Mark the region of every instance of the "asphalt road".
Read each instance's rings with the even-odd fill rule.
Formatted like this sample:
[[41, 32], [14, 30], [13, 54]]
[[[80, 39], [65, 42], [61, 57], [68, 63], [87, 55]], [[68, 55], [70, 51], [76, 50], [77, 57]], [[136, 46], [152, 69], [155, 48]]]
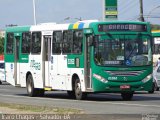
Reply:
[[134, 96], [132, 100], [133, 101], [123, 101], [121, 98], [120, 94], [102, 93], [104, 94], [92, 94], [88, 95], [87, 99], [82, 101], [78, 100], [74, 100], [69, 98], [66, 92], [62, 91], [52, 91], [46, 92], [44, 97], [28, 97], [27, 95], [26, 88], [17, 88], [7, 84], [2, 84], [4, 85], [0, 85], [0, 102], [13, 103], [25, 104], [34, 105], [41, 105], [58, 107], [67, 108], [73, 108], [83, 110], [85, 113], [90, 114], [139, 114], [143, 115], [150, 114], [159, 114], [160, 117], [160, 91], [157, 91], [153, 94], [149, 94], [146, 92], [137, 92]]

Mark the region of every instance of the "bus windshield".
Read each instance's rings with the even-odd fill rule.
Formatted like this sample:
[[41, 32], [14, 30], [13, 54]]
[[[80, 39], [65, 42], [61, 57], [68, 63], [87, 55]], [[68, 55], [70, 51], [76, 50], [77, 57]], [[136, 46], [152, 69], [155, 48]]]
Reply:
[[114, 35], [109, 34], [105, 35], [100, 35], [95, 37], [94, 54], [95, 62], [97, 65], [104, 66], [139, 66], [150, 65], [152, 60], [151, 43], [151, 37], [146, 35], [139, 34], [135, 35]]

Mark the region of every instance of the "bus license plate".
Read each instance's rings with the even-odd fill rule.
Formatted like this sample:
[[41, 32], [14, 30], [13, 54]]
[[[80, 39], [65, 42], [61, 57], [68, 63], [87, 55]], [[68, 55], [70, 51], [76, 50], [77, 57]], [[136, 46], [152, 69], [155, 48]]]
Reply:
[[130, 85], [122, 85], [121, 84], [120, 89], [130, 89]]

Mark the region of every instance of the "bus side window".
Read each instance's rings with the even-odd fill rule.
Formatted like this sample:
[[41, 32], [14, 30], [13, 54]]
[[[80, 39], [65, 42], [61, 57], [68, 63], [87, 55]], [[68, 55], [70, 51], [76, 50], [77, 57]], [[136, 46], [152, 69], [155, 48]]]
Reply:
[[53, 33], [52, 47], [52, 54], [61, 54], [61, 48], [62, 36], [62, 32], [60, 31], [56, 31], [54, 32]]
[[73, 35], [73, 53], [79, 54], [82, 53], [82, 44], [83, 36], [83, 32], [79, 30], [80, 31], [75, 31]]
[[33, 33], [32, 34], [32, 42], [31, 47], [32, 45], [31, 49], [31, 53], [36, 54], [40, 54], [41, 52], [41, 32], [35, 32]]
[[29, 32], [25, 32], [23, 33], [22, 34], [22, 49], [21, 49], [23, 54], [29, 54], [30, 52], [30, 47], [31, 37], [31, 33]]
[[70, 54], [72, 52], [72, 48], [73, 36], [73, 32], [70, 30], [66, 31], [63, 32], [63, 36], [62, 49], [62, 54]]
[[14, 40], [14, 34], [12, 33], [7, 33], [7, 38], [6, 51], [7, 54], [13, 54], [13, 50]]

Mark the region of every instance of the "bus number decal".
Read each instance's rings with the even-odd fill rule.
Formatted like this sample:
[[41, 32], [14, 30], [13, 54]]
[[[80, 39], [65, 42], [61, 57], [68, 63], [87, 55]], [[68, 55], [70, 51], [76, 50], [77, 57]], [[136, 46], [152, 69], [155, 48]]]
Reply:
[[117, 77], [108, 77], [108, 80], [117, 80]]
[[39, 62], [35, 62], [35, 60], [31, 60], [30, 65], [31, 68], [35, 68], [35, 70], [40, 70], [41, 66]]
[[68, 59], [68, 64], [75, 64], [74, 59]]

